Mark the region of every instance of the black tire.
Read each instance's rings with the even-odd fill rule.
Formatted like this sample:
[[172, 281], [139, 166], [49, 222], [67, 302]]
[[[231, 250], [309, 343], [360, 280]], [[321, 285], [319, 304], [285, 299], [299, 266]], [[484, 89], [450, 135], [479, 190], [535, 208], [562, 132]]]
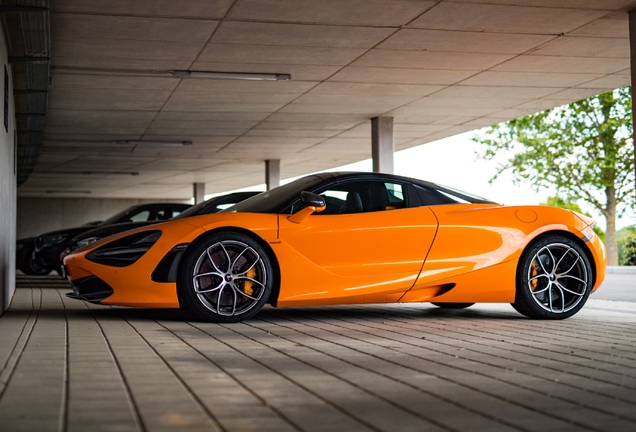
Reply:
[[519, 313], [531, 318], [556, 320], [571, 317], [579, 311], [588, 299], [593, 282], [592, 267], [588, 258], [581, 246], [569, 238], [559, 235], [551, 235], [543, 238], [530, 246], [522, 255], [517, 269], [515, 302], [511, 304]]
[[443, 303], [431, 302], [431, 304], [432, 304], [439, 307], [443, 309], [464, 309], [469, 307], [475, 304], [476, 303]]
[[268, 254], [258, 242], [248, 235], [234, 232], [218, 232], [198, 239], [189, 246], [180, 262], [177, 285], [181, 306], [202, 320], [223, 323], [238, 322], [252, 317], [257, 314], [267, 301], [272, 290], [274, 273]]
[[41, 266], [36, 262], [33, 259], [29, 259], [20, 269], [24, 274], [32, 276], [42, 276], [47, 275], [51, 272], [51, 268], [46, 268]]

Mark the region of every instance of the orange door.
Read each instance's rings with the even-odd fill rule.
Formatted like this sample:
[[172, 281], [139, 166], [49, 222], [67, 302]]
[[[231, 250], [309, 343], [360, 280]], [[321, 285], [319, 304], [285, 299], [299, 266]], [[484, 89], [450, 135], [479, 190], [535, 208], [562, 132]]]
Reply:
[[432, 243], [437, 229], [437, 219], [428, 207], [417, 207], [364, 213], [328, 215], [314, 214], [298, 224], [288, 220], [286, 215], [280, 215], [280, 244], [275, 247], [281, 266], [281, 287], [279, 301], [280, 306], [315, 304], [396, 301], [401, 294], [410, 288], [416, 279]]

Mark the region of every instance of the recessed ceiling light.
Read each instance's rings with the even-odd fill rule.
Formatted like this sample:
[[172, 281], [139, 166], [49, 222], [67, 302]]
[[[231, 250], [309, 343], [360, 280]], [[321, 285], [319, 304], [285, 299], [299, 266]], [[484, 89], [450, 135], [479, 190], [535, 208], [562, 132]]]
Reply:
[[197, 71], [176, 70], [172, 72], [174, 78], [191, 78], [214, 79], [248, 80], [273, 81], [291, 81], [291, 74], [252, 73], [230, 72], [219, 72]]
[[140, 172], [132, 171], [84, 171], [80, 174], [89, 176], [90, 175], [123, 175], [138, 176]]
[[194, 142], [190, 141], [150, 141], [120, 140], [115, 142], [120, 145], [139, 145], [160, 146], [192, 146]]

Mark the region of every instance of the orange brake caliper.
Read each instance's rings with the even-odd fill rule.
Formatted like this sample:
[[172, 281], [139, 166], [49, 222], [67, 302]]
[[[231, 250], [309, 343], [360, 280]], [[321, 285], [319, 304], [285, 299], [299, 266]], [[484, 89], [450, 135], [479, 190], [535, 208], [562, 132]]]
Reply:
[[[539, 274], [536, 264], [533, 263], [532, 266], [531, 275], [531, 279]], [[537, 289], [538, 281], [538, 279], [535, 279], [531, 281], [531, 290], [534, 291]]]
[[[243, 284], [243, 292], [248, 295], [252, 295], [254, 291], [252, 287], [254, 283], [253, 282], [249, 280], [245, 280]], [[252, 267], [246, 274], [246, 276], [253, 279], [256, 275], [256, 271], [254, 267]]]

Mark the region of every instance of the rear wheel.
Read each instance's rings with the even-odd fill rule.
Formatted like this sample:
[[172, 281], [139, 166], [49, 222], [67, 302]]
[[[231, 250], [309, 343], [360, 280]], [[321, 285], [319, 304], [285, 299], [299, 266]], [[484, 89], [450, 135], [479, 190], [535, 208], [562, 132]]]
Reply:
[[430, 303], [432, 304], [439, 307], [443, 309], [462, 309], [467, 308], [475, 304], [473, 303], [443, 303], [434, 302]]
[[269, 257], [261, 245], [251, 237], [240, 233], [230, 232], [220, 232], [198, 240], [189, 247], [181, 261], [178, 282], [180, 299], [186, 308], [195, 313], [198, 318], [214, 322], [237, 322], [253, 317], [267, 301], [272, 290], [273, 280], [273, 272]]
[[563, 319], [572, 316], [582, 308], [589, 296], [593, 281], [591, 266], [590, 262], [582, 248], [575, 242], [569, 238], [557, 235], [553, 235], [542, 239], [525, 251], [520, 260], [517, 272], [516, 295], [515, 302], [511, 304], [517, 311], [524, 315], [532, 318], [549, 319]]

